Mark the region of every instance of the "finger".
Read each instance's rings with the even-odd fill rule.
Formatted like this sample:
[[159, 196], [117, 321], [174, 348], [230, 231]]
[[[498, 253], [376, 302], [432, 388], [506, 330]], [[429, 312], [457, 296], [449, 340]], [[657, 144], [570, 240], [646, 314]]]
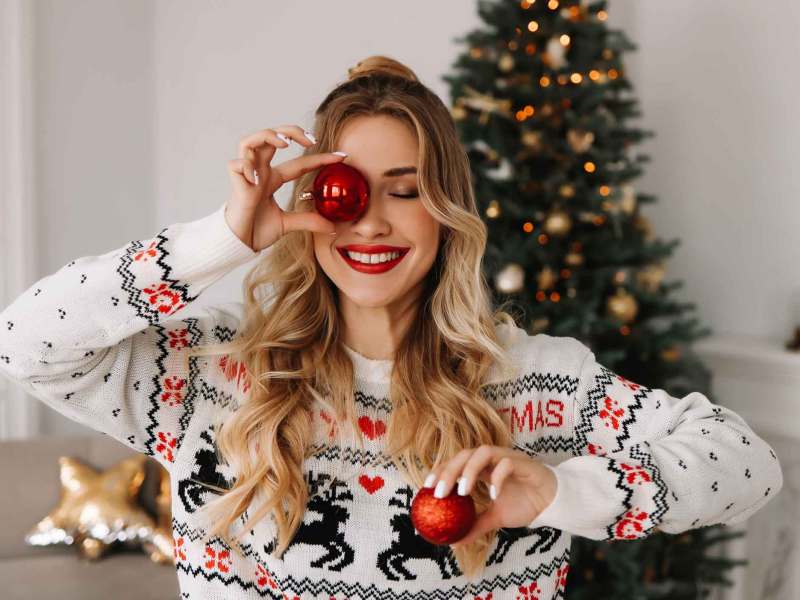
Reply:
[[284, 212], [282, 216], [283, 229], [283, 233], [291, 231], [299, 231], [303, 230], [329, 234], [335, 232], [336, 228], [335, 224], [315, 212]]
[[269, 179], [266, 183], [268, 190], [276, 190], [283, 184], [319, 167], [324, 165], [342, 161], [345, 157], [337, 154], [329, 153], [320, 153], [301, 156], [284, 162], [279, 165], [275, 166], [270, 170]]
[[271, 158], [277, 148], [285, 148], [289, 146], [288, 140], [280, 138], [275, 130], [267, 128], [245, 137], [240, 140], [238, 148], [240, 158], [248, 158], [248, 152], [257, 150], [264, 154], [269, 153]]
[[463, 449], [450, 459], [439, 472], [437, 477], [437, 481], [433, 497], [442, 498], [450, 494], [451, 489], [457, 479], [461, 474], [465, 466], [476, 454], [480, 452], [481, 456], [485, 456], [487, 452], [491, 453], [491, 446], [484, 445], [476, 449], [474, 448]]
[[248, 159], [231, 159], [228, 162], [230, 176], [232, 181], [236, 183], [242, 183], [243, 178], [248, 183], [256, 185], [253, 162]]
[[499, 529], [502, 525], [500, 511], [493, 503], [487, 510], [479, 514], [473, 526], [465, 536], [449, 546], [453, 547], [457, 547], [471, 543], [477, 538], [488, 531], [495, 529]]
[[477, 480], [489, 481], [492, 471], [496, 465], [506, 457], [513, 457], [515, 451], [509, 448], [498, 446], [486, 446], [491, 449], [491, 452], [483, 452], [479, 454], [476, 452], [464, 466], [462, 476], [464, 482], [462, 486], [463, 495], [468, 495], [474, 489], [474, 485]]
[[292, 140], [303, 146], [308, 147], [314, 145], [317, 141], [313, 138], [313, 134], [296, 125], [285, 125], [283, 126], [275, 127], [274, 130], [287, 136]]
[[491, 478], [490, 495], [493, 495], [492, 500], [497, 499], [501, 492], [503, 483], [508, 476], [513, 473], [514, 467], [514, 461], [509, 457], [503, 457], [497, 464], [492, 473]]

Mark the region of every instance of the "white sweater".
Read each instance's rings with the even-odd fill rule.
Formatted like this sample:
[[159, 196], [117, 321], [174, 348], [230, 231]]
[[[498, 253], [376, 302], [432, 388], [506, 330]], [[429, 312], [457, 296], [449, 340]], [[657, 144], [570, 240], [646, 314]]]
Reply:
[[594, 354], [576, 338], [529, 335], [520, 328], [501, 327], [498, 331], [517, 368], [516, 378], [491, 384], [484, 395], [512, 429], [517, 448], [553, 467], [559, 483], [555, 500], [529, 527], [501, 529], [482, 578], [471, 584], [463, 577], [448, 547], [428, 544], [413, 531], [408, 508], [414, 493], [381, 451], [391, 410], [387, 387], [392, 361], [371, 360], [346, 347], [356, 369], [355, 400], [366, 442], [364, 451], [353, 441], [342, 449], [327, 439], [327, 413], [315, 413], [315, 436], [322, 451], [304, 464], [312, 495], [303, 524], [281, 560], [270, 555], [275, 539], [270, 515], [246, 535], [244, 560], [215, 537], [206, 546], [199, 541], [204, 527], [196, 511], [213, 493], [190, 479], [227, 486], [235, 476], [215, 460], [213, 422], [235, 407], [243, 389], [237, 367], [215, 357], [194, 358], [187, 373], [180, 360], [185, 347], [229, 339], [236, 334], [242, 303], [228, 303], [201, 311], [203, 316], [181, 318], [181, 310], [227, 272], [259, 256], [239, 240], [224, 221], [224, 205], [205, 218], [169, 226], [150, 239], [135, 241], [103, 255], [78, 258], [32, 285], [0, 313], [0, 372], [55, 410], [159, 461], [170, 472], [176, 567], [182, 598], [224, 600], [252, 598], [364, 599], [563, 598], [572, 534], [599, 539], [634, 539], [662, 530], [673, 534], [697, 527], [743, 521], [776, 495], [782, 484], [782, 471], [773, 450], [737, 415], [695, 391], [680, 399], [622, 378], [596, 362]]

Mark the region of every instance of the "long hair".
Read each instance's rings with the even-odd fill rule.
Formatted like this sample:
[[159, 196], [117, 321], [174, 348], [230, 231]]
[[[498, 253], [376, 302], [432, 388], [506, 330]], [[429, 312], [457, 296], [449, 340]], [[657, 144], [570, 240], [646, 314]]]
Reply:
[[[512, 447], [512, 436], [504, 420], [481, 392], [494, 364], [505, 377], [512, 373], [511, 361], [494, 327], [500, 324], [514, 325], [514, 317], [500, 308], [495, 309], [481, 266], [488, 233], [475, 205], [468, 157], [458, 138], [450, 112], [440, 99], [404, 65], [386, 56], [370, 56], [349, 70], [349, 78], [329, 92], [315, 112], [314, 129], [317, 141], [312, 151], [331, 152], [348, 120], [358, 116], [389, 115], [408, 125], [418, 139], [418, 182], [422, 204], [441, 225], [439, 252], [427, 276], [415, 319], [394, 353], [390, 382], [390, 413], [385, 454], [394, 461], [405, 481], [418, 490], [429, 470], [446, 462], [460, 450], [485, 444]], [[232, 547], [252, 525], [272, 513], [278, 535], [273, 555], [282, 556], [301, 523], [309, 497], [303, 473], [303, 460], [314, 455], [311, 407], [314, 399], [324, 402], [339, 423], [348, 424], [363, 445], [355, 411], [353, 363], [343, 346], [336, 288], [315, 259], [312, 232], [295, 230], [278, 239], [245, 276], [242, 320], [232, 341], [189, 349], [189, 355], [224, 354], [246, 380], [246, 398], [221, 422], [217, 434], [217, 456], [235, 472], [235, 483], [201, 507], [213, 526], [207, 536], [218, 535]], [[490, 531], [464, 547], [452, 549], [463, 573], [469, 578], [482, 571], [496, 531]], [[315, 171], [296, 179], [287, 211], [311, 211], [313, 200], [301, 199], [302, 192], [311, 188]], [[234, 541], [229, 530], [256, 498], [264, 498]], [[479, 512], [489, 507], [488, 484], [478, 480], [471, 493]]]

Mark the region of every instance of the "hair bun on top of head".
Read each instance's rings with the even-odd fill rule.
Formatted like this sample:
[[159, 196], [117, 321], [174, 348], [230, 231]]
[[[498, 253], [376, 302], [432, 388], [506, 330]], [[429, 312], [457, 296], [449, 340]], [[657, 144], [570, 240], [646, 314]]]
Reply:
[[373, 55], [358, 62], [355, 66], [348, 69], [348, 79], [352, 80], [359, 77], [375, 74], [382, 74], [391, 75], [414, 81], [418, 81], [418, 79], [413, 71], [398, 61], [389, 57], [382, 55]]

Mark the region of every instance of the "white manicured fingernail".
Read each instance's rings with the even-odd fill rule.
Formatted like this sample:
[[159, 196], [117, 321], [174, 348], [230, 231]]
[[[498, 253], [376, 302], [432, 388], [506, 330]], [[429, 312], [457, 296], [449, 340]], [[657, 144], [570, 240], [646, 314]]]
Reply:
[[441, 499], [445, 496], [445, 491], [446, 483], [444, 480], [440, 480], [437, 484], [434, 493], [434, 497]]
[[466, 477], [463, 476], [459, 478], [458, 483], [458, 494], [462, 496], [466, 495], [467, 481]]
[[427, 476], [427, 477], [424, 482], [423, 487], [427, 488], [432, 487], [435, 481], [435, 475], [436, 474], [432, 473]]
[[275, 133], [277, 134], [275, 135], [288, 144], [291, 143], [292, 140], [286, 135], [282, 133]]
[[256, 170], [254, 170], [254, 176], [255, 184], [258, 185], [259, 183], [259, 176]]
[[497, 491], [495, 486], [493, 485], [495, 484], [491, 484], [490, 487], [490, 495], [492, 500], [495, 500], [497, 497]]
[[317, 141], [315, 137], [310, 131], [304, 130], [303, 129], [304, 134], [312, 143], [316, 143]]
[[340, 151], [335, 151], [337, 152], [333, 152], [333, 154], [336, 154], [344, 157], [348, 156], [348, 154], [344, 152]]

